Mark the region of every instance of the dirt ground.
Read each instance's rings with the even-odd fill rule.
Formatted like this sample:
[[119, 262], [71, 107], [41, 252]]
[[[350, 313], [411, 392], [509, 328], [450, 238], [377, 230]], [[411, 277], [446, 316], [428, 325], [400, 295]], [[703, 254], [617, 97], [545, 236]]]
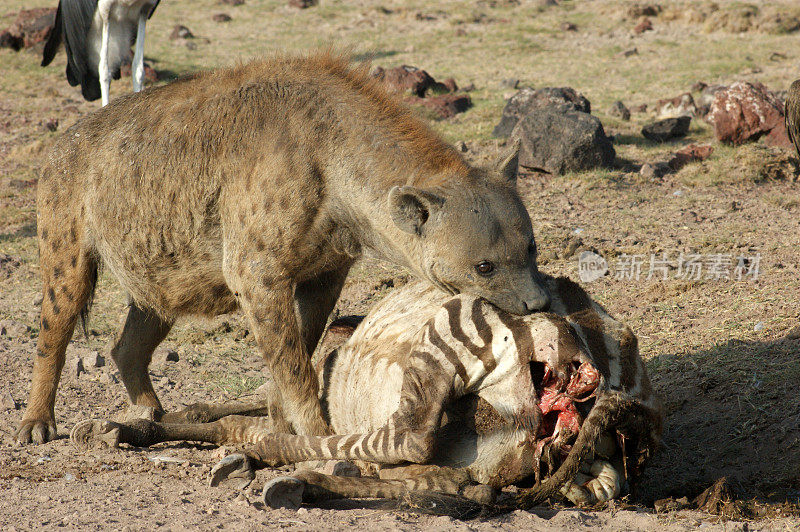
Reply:
[[[800, 71], [799, 32], [786, 32], [800, 12], [791, 1], [716, 2], [661, 1], [652, 21], [654, 30], [636, 34], [637, 2], [564, 0], [553, 6], [534, 0], [425, 1], [322, 1], [320, 5], [303, 11], [287, 7], [287, 2], [249, 0], [235, 7], [212, 0], [171, 0], [160, 5], [148, 28], [146, 57], [163, 79], [279, 50], [302, 51], [329, 45], [349, 46], [356, 59], [370, 57], [377, 66], [421, 66], [438, 79], [454, 77], [461, 86], [472, 84], [472, 110], [432, 125], [451, 142], [464, 142], [467, 157], [480, 164], [492, 160], [502, 146], [490, 135], [516, 78], [522, 86], [570, 86], [583, 93], [615, 142], [618, 168], [563, 176], [522, 174], [518, 185], [534, 222], [543, 271], [578, 278], [578, 253], [592, 249], [609, 260], [610, 274], [586, 286], [590, 293], [638, 334], [643, 357], [668, 414], [663, 447], [649, 466], [635, 496], [599, 509], [545, 507], [469, 522], [414, 514], [372, 501], [343, 502], [324, 508], [266, 511], [257, 499], [264, 480], [282, 471], [263, 471], [247, 491], [207, 487], [206, 476], [219, 455], [212, 446], [183, 444], [78, 454], [66, 438], [73, 423], [88, 417], [114, 417], [124, 410], [126, 396], [106, 349], [123, 313], [124, 295], [109, 274], [102, 275], [87, 337], [75, 334], [55, 406], [60, 439], [42, 446], [15, 447], [12, 435], [25, 407], [37, 334], [40, 296], [35, 237], [35, 193], [38, 163], [55, 136], [100, 104], [84, 102], [63, 77], [63, 53], [46, 69], [38, 67], [40, 50], [0, 50], [0, 433], [0, 529], [172, 529], [260, 528], [315, 529], [383, 529], [682, 530], [767, 530], [800, 528], [800, 274], [800, 190], [787, 152], [757, 143], [734, 148], [716, 143], [709, 125], [694, 118], [687, 138], [660, 145], [644, 140], [639, 129], [654, 117], [645, 112], [624, 121], [607, 113], [615, 99], [631, 107], [686, 93], [695, 82], [728, 84], [739, 79], [761, 81], [774, 90], [785, 90]], [[247, 398], [268, 379], [239, 314], [206, 321], [181, 321], [157, 352], [151, 373], [161, 400], [170, 410], [194, 402]], [[665, 253], [673, 262], [681, 255], [761, 257], [757, 276], [687, 279], [671, 268], [667, 279], [647, 276], [650, 258]], [[403, 272], [366, 258], [352, 272], [336, 312], [357, 315], [405, 279]], [[690, 143], [712, 144], [712, 157], [660, 179], [645, 179], [636, 170]], [[691, 500], [721, 477], [729, 478], [733, 499], [718, 515], [654, 502], [667, 498]], [[10, 24], [19, 8], [54, 5], [54, 0], [5, 0], [0, 8], [0, 29]], [[175, 24], [186, 24], [197, 37], [192, 48], [168, 38]], [[627, 255], [643, 260], [641, 277], [618, 278]], [[129, 78], [113, 83], [112, 97], [130, 91]], [[102, 367], [89, 365], [95, 351], [106, 358]], [[216, 23], [211, 16], [225, 12], [232, 21]], [[174, 350], [179, 360], [165, 359]]]

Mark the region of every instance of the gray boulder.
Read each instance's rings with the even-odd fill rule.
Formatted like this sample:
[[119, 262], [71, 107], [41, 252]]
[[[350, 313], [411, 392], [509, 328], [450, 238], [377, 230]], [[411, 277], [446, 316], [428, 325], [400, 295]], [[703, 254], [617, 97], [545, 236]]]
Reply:
[[665, 142], [669, 140], [682, 137], [687, 134], [691, 120], [691, 116], [682, 116], [680, 117], [664, 119], [644, 126], [642, 130], [642, 135], [649, 140], [656, 142]]
[[536, 109], [525, 116], [517, 123], [511, 134], [511, 139], [521, 139], [521, 146], [519, 164], [524, 167], [554, 174], [561, 174], [572, 171], [582, 171], [600, 167], [611, 167], [615, 158], [615, 151], [599, 120], [590, 114], [559, 105]]
[[508, 99], [499, 124], [493, 129], [493, 135], [499, 137], [508, 137], [520, 119], [536, 109], [554, 106], [564, 110], [572, 110], [587, 113], [591, 112], [590, 101], [570, 87], [534, 89], [530, 87], [526, 87], [519, 90], [515, 95]]

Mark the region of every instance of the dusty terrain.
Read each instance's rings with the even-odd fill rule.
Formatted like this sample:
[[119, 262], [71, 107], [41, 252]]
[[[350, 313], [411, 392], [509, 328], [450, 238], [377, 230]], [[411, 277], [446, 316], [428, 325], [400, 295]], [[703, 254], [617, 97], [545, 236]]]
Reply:
[[[548, 8], [533, 0], [425, 1], [322, 1], [322, 5], [299, 11], [280, 1], [249, 0], [236, 8], [210, 0], [162, 2], [148, 28], [146, 57], [163, 79], [280, 50], [308, 50], [327, 45], [350, 46], [354, 57], [385, 66], [408, 64], [424, 68], [438, 79], [453, 77], [462, 85], [474, 84], [472, 110], [432, 125], [453, 143], [464, 141], [469, 159], [484, 163], [497, 155], [500, 142], [491, 136], [513, 77], [532, 87], [570, 86], [583, 93], [615, 142], [617, 169], [559, 176], [523, 174], [519, 185], [535, 224], [543, 271], [577, 277], [579, 251], [592, 248], [608, 259], [613, 271], [586, 287], [611, 313], [634, 328], [656, 389], [663, 396], [668, 416], [663, 448], [650, 465], [636, 497], [594, 511], [546, 507], [470, 523], [413, 514], [368, 501], [300, 511], [264, 511], [256, 491], [207, 487], [205, 476], [218, 455], [211, 446], [177, 445], [76, 454], [65, 437], [76, 420], [118, 415], [127, 399], [109, 357], [102, 368], [88, 364], [94, 350], [102, 355], [122, 315], [124, 296], [109, 274], [102, 275], [87, 338], [75, 334], [55, 407], [61, 439], [42, 446], [15, 447], [12, 436], [26, 402], [38, 328], [39, 284], [35, 240], [35, 193], [38, 162], [58, 131], [100, 106], [84, 102], [63, 77], [64, 54], [46, 69], [39, 68], [38, 50], [0, 50], [0, 429], [0, 527], [4, 530], [40, 528], [191, 529], [276, 527], [302, 529], [579, 529], [688, 530], [796, 529], [800, 524], [800, 301], [800, 193], [785, 152], [756, 143], [734, 148], [717, 144], [708, 125], [694, 118], [687, 138], [657, 146], [641, 137], [640, 128], [654, 117], [641, 111], [625, 122], [607, 113], [615, 99], [630, 107], [680, 95], [696, 82], [728, 84], [737, 80], [761, 81], [773, 90], [784, 90], [800, 73], [799, 32], [786, 33], [782, 22], [798, 14], [792, 1], [721, 3], [717, 12], [700, 2], [662, 1], [651, 30], [635, 35], [631, 2], [564, 1]], [[208, 321], [184, 321], [175, 328], [157, 354], [151, 373], [165, 406], [247, 397], [267, 379], [240, 315]], [[680, 253], [761, 257], [758, 279], [695, 279], [646, 277], [653, 253], [676, 260]], [[359, 313], [405, 278], [402, 273], [367, 258], [353, 270], [339, 306], [341, 314]], [[718, 515], [692, 510], [672, 510], [655, 500], [696, 496], [722, 476], [730, 478], [735, 500]], [[644, 179], [636, 169], [690, 143], [712, 144], [712, 157], [660, 179]], [[6, 0], [0, 8], [0, 28], [10, 24], [19, 8], [55, 5], [55, 0]], [[624, 254], [645, 257], [640, 279], [618, 279], [613, 268]], [[175, 24], [186, 24], [196, 36], [194, 49], [168, 38]], [[112, 98], [131, 89], [127, 77], [112, 85]], [[254, 490], [279, 471], [263, 471], [254, 484]], [[219, 24], [211, 16], [225, 12], [233, 19]], [[79, 356], [87, 364], [81, 374], [73, 362]], [[177, 352], [178, 361], [165, 361], [168, 350]]]

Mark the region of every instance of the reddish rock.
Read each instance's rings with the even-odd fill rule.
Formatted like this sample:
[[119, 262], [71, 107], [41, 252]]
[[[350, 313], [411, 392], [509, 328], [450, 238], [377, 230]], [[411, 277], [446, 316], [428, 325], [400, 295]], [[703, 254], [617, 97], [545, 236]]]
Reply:
[[639, 22], [633, 29], [634, 33], [638, 34], [642, 34], [646, 31], [650, 31], [654, 28], [650, 19], [644, 16]]
[[[157, 82], [159, 78], [157, 72], [151, 66], [151, 65], [146, 62], [144, 63], [145, 81], [148, 83], [153, 83]], [[120, 67], [120, 77], [130, 77], [131, 75], [132, 67], [130, 62], [125, 62]]]
[[213, 14], [212, 19], [213, 21], [219, 23], [223, 23], [231, 21], [232, 19], [228, 14], [224, 13], [218, 13], [214, 15]]
[[671, 118], [682, 116], [696, 116], [697, 112], [697, 108], [694, 100], [691, 94], [688, 92], [673, 98], [658, 100], [654, 107], [656, 117], [660, 119]]
[[18, 51], [23, 48], [29, 48], [46, 41], [54, 25], [56, 8], [35, 8], [37, 9], [22, 10], [18, 13], [14, 22], [7, 29], [0, 33], [0, 47], [7, 47]]
[[707, 159], [713, 151], [713, 147], [709, 145], [700, 145], [692, 144], [674, 153], [667, 163], [672, 171], [677, 171], [688, 163], [700, 161]]
[[193, 33], [189, 29], [189, 28], [183, 25], [175, 25], [169, 37], [170, 40], [185, 39], [193, 39], [194, 37]]
[[[761, 83], [739, 81], [727, 88], [716, 92], [706, 120], [713, 125], [716, 138], [722, 142], [738, 145], [750, 141], [754, 141], [776, 128], [784, 128], [784, 121], [782, 105], [779, 99]], [[779, 136], [779, 132], [774, 135]]]
[[471, 100], [469, 96], [465, 94], [446, 94], [425, 98], [418, 98], [413, 102], [435, 111], [442, 119], [452, 117], [459, 113], [464, 112], [472, 106]]
[[387, 70], [378, 66], [372, 74], [375, 78], [379, 79], [392, 89], [398, 92], [403, 92], [408, 91], [418, 97], [423, 98], [427, 90], [438, 83], [426, 71], [412, 66], [404, 65], [399, 67], [393, 68]]
[[445, 89], [446, 88], [448, 92], [454, 92], [458, 91], [458, 87], [456, 81], [452, 78], [447, 78], [441, 82], [441, 83]]
[[789, 138], [785, 125], [781, 123], [772, 129], [765, 137], [765, 143], [768, 145], [787, 149], [794, 150], [794, 145]]

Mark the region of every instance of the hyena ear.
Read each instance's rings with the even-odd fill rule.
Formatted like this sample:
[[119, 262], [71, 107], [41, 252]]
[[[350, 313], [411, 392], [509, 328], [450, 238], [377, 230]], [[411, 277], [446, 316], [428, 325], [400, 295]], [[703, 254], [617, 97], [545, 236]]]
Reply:
[[407, 233], [421, 235], [424, 227], [429, 218], [439, 210], [444, 203], [444, 199], [432, 193], [410, 186], [395, 186], [390, 191], [388, 197], [389, 212], [396, 226]]
[[507, 181], [513, 184], [517, 182], [516, 181], [518, 170], [519, 154], [521, 146], [521, 140], [518, 138], [513, 141], [511, 146], [500, 157], [495, 166], [495, 170]]

